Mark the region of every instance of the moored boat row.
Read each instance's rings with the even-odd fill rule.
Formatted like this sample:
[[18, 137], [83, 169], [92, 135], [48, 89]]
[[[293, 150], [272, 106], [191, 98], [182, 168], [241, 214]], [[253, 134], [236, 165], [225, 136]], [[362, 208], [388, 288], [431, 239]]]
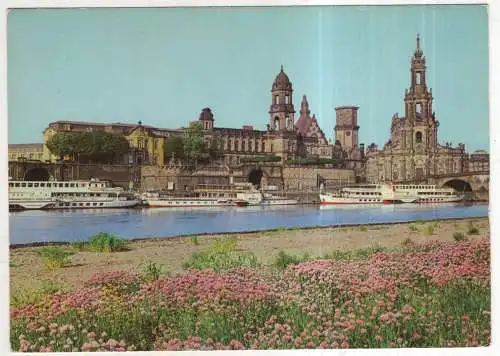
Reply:
[[[111, 182], [92, 179], [88, 181], [9, 181], [9, 210], [74, 209], [129, 208], [141, 205], [149, 207], [176, 208], [184, 207], [265, 206], [294, 205], [299, 204], [298, 200], [289, 198], [284, 195], [256, 189], [251, 183], [234, 184], [222, 186], [210, 185], [199, 185], [191, 193], [180, 196], [170, 193], [164, 194], [151, 192], [138, 195], [127, 192], [122, 187], [114, 187]], [[449, 203], [461, 201], [464, 197], [453, 189], [439, 188], [433, 185], [415, 184], [396, 184], [380, 183], [378, 184], [364, 184], [340, 188], [331, 192], [321, 192], [319, 196], [321, 205], [354, 204]]]

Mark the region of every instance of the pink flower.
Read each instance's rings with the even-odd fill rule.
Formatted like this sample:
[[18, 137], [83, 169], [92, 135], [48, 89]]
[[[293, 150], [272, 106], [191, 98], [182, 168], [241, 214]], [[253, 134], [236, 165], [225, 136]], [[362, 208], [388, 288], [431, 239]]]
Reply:
[[402, 311], [405, 314], [410, 314], [414, 312], [415, 311], [414, 308], [407, 304], [403, 306]]

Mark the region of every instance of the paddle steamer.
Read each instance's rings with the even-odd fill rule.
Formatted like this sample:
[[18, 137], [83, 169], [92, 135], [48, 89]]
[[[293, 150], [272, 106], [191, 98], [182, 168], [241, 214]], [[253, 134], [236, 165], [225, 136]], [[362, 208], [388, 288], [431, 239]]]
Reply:
[[324, 192], [320, 193], [320, 202], [325, 205], [346, 204], [390, 204], [413, 203], [448, 203], [461, 201], [464, 197], [451, 188], [438, 188], [434, 185], [416, 184], [401, 184], [379, 183], [377, 184], [363, 184], [344, 187], [332, 192]]
[[133, 207], [139, 204], [140, 200], [124, 191], [122, 187], [113, 187], [111, 182], [97, 179], [92, 179], [88, 181], [9, 181], [9, 210], [28, 210], [51, 209], [80, 209], [103, 208], [128, 208]]

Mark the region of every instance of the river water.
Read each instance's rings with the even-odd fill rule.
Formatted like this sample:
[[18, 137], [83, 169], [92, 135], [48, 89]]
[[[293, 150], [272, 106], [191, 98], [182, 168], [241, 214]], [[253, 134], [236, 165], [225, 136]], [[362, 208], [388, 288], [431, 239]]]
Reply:
[[179, 209], [171, 208], [117, 209], [58, 211], [30, 211], [9, 213], [10, 244], [18, 244], [46, 242], [81, 241], [100, 232], [110, 232], [127, 239], [151, 237], [167, 237], [191, 234], [234, 232], [283, 228], [397, 222], [453, 218], [482, 217], [488, 216], [488, 204], [466, 206], [462, 204], [428, 205], [409, 205], [343, 206], [287, 206], [265, 207], [189, 208]]

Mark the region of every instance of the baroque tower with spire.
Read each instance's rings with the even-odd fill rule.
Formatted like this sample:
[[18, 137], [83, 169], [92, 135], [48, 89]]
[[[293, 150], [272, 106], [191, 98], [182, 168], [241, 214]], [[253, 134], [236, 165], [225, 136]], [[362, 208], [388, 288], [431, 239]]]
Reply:
[[439, 123], [433, 110], [433, 100], [432, 89], [428, 88], [426, 77], [426, 59], [420, 41], [420, 37], [417, 33], [415, 50], [411, 59], [410, 72], [410, 87], [405, 89], [404, 100], [404, 107], [405, 113], [404, 117], [400, 117], [397, 113], [393, 115], [391, 126], [391, 137], [385, 144], [382, 150], [378, 150], [376, 145], [372, 144], [367, 152], [366, 174], [368, 181], [412, 181], [421, 182], [434, 175], [439, 174], [460, 173], [463, 168], [464, 154], [464, 146], [460, 144], [455, 148], [448, 144], [444, 146], [439, 144], [437, 139]]
[[271, 91], [272, 97], [272, 102], [269, 111], [270, 118], [269, 125], [271, 130], [279, 132], [288, 131], [294, 131], [295, 127], [294, 116], [295, 112], [293, 104], [293, 97], [292, 99], [293, 91], [292, 84], [283, 69], [283, 65], [281, 65], [281, 70], [274, 80]]

